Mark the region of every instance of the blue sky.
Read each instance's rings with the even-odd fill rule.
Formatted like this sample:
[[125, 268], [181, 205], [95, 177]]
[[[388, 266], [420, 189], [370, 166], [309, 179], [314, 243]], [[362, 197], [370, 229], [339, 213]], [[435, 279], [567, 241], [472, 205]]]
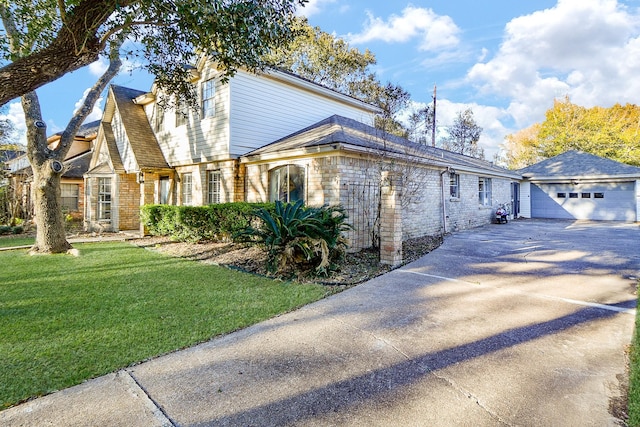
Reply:
[[[569, 96], [574, 103], [589, 107], [595, 105], [608, 106], [618, 103], [640, 104], [640, 0], [492, 0], [488, 2], [473, 0], [415, 0], [411, 1], [365, 0], [311, 0], [299, 13], [308, 17], [310, 23], [349, 41], [352, 47], [371, 50], [378, 60], [374, 69], [380, 80], [393, 82], [408, 90], [418, 107], [430, 102], [434, 84], [438, 85], [438, 122], [442, 127], [452, 123], [456, 113], [470, 107], [478, 123], [484, 129], [480, 142], [490, 160], [508, 134], [544, 120], [544, 112], [553, 105], [553, 99]], [[105, 65], [97, 63], [38, 90], [49, 133], [54, 133], [65, 126], [78, 102]], [[142, 90], [150, 89], [150, 77], [134, 71], [123, 73], [112, 82]], [[6, 113], [22, 128], [19, 103], [12, 103]], [[103, 101], [91, 117], [100, 118]]]

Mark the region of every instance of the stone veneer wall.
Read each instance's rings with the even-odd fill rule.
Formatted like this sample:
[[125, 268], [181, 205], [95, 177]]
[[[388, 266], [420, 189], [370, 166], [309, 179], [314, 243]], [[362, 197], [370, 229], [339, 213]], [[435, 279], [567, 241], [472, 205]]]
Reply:
[[136, 180], [136, 174], [123, 174], [119, 176], [118, 203], [118, 230], [137, 230], [140, 226], [140, 185]]
[[[465, 174], [461, 173], [459, 186], [460, 198], [453, 198], [449, 197], [449, 189], [447, 183], [446, 193], [447, 229], [448, 232], [477, 227], [492, 222], [495, 211], [499, 203], [509, 203], [511, 196], [511, 181], [507, 179], [492, 177], [492, 202], [491, 206], [484, 206], [480, 205], [478, 200], [479, 182], [480, 175]], [[447, 181], [449, 176], [444, 174]]]
[[[306, 167], [306, 203], [311, 206], [342, 204], [348, 211], [350, 223], [363, 228], [373, 223], [377, 209], [377, 200], [369, 200], [373, 205], [366, 208], [355, 205], [348, 189], [354, 184], [371, 183], [372, 194], [378, 191], [382, 166], [371, 155], [353, 156], [330, 154], [323, 157], [303, 158], [259, 164], [250, 164], [243, 167], [246, 178], [245, 191], [246, 200], [250, 202], [264, 202], [269, 200], [268, 174], [271, 169], [287, 164], [294, 164]], [[395, 165], [402, 175], [403, 189], [401, 193], [402, 213], [402, 240], [443, 233], [444, 229], [442, 201], [442, 192], [441, 169], [417, 165], [401, 166]], [[478, 201], [478, 175], [460, 172], [460, 197], [455, 199], [449, 197], [449, 174], [444, 172], [445, 197], [448, 232], [475, 227], [491, 222], [497, 205], [510, 201], [510, 179], [492, 177], [492, 206], [481, 206]], [[352, 251], [371, 246], [370, 229], [348, 232]], [[374, 217], [359, 218], [364, 215]]]

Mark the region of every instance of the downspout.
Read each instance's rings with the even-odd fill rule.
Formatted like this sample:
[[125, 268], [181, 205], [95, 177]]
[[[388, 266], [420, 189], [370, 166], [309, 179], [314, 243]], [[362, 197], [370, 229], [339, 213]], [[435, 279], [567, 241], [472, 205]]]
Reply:
[[444, 170], [440, 172], [441, 184], [441, 201], [442, 205], [443, 225], [443, 235], [447, 233], [447, 220], [446, 199], [444, 175], [446, 172], [450, 173], [454, 173], [454, 171], [449, 165]]

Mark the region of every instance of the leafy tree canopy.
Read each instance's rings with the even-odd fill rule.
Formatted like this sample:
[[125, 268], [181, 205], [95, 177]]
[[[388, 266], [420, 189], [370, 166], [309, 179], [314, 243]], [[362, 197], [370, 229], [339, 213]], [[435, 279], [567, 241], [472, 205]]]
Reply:
[[363, 52], [350, 46], [346, 41], [323, 31], [318, 27], [312, 27], [305, 18], [297, 18], [292, 27], [295, 34], [294, 39], [276, 49], [266, 56], [266, 60], [275, 66], [292, 72], [309, 80], [379, 107], [383, 111], [375, 120], [375, 125], [388, 132], [403, 136], [407, 136], [407, 131], [395, 118], [396, 114], [407, 106], [411, 95], [401, 87], [392, 83], [382, 84], [369, 68], [376, 63], [375, 55], [367, 49]]
[[215, 0], [211, 1], [185, 0], [0, 0], [0, 14], [6, 31], [13, 36], [0, 38], [0, 57], [3, 65], [0, 69], [0, 105], [97, 60], [100, 55], [107, 55], [111, 42], [123, 43], [125, 56], [139, 63], [157, 77], [157, 85], [189, 91], [185, 81], [187, 71], [182, 65], [192, 62], [194, 53], [206, 53], [217, 61], [220, 68], [231, 74], [240, 66], [255, 70], [264, 66], [263, 58], [272, 46], [277, 46], [291, 39], [292, 33], [289, 26], [295, 6], [308, 0]]
[[640, 107], [633, 104], [620, 105], [616, 104], [609, 108], [599, 107], [586, 108], [571, 103], [568, 96], [561, 100], [556, 100], [553, 107], [547, 111], [545, 121], [512, 135], [507, 136], [505, 146], [508, 164], [512, 168], [522, 168], [543, 159], [549, 158], [570, 150], [578, 150], [632, 165], [640, 166]]
[[483, 129], [476, 123], [471, 108], [464, 111], [460, 111], [455, 119], [453, 125], [448, 130], [449, 137], [443, 140], [443, 147], [448, 150], [473, 157], [484, 159], [484, 150], [478, 146], [478, 142]]

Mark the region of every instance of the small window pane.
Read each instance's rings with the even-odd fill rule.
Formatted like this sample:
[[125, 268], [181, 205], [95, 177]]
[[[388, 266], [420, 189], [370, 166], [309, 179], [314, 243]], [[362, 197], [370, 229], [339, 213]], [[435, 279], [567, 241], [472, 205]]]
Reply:
[[192, 205], [192, 173], [184, 173], [181, 178], [181, 186], [182, 192], [181, 196], [183, 205]]
[[455, 173], [451, 173], [450, 176], [450, 196], [456, 198], [460, 197], [459, 196], [459, 175]]
[[570, 193], [569, 196], [571, 198], [578, 198], [578, 193]]
[[207, 198], [208, 204], [216, 204], [220, 203], [221, 199], [221, 175], [220, 171], [207, 171], [208, 192], [208, 196]]
[[584, 198], [591, 198], [591, 193], [581, 193], [581, 197]]
[[272, 170], [269, 175], [270, 201], [294, 202], [300, 200], [304, 200], [305, 190], [305, 171], [304, 167], [293, 165], [286, 165]]
[[492, 202], [492, 183], [491, 178], [479, 178], [479, 204], [485, 206], [491, 206]]
[[79, 184], [61, 184], [61, 202], [62, 208], [68, 211], [78, 211], [78, 206]]
[[98, 183], [98, 219], [100, 220], [107, 221], [111, 219], [111, 178], [99, 178]]
[[604, 198], [604, 193], [594, 193], [594, 198]]
[[557, 193], [557, 198], [566, 198], [566, 193]]
[[202, 102], [203, 118], [213, 117], [215, 114], [215, 81], [212, 79], [203, 82], [202, 93]]

